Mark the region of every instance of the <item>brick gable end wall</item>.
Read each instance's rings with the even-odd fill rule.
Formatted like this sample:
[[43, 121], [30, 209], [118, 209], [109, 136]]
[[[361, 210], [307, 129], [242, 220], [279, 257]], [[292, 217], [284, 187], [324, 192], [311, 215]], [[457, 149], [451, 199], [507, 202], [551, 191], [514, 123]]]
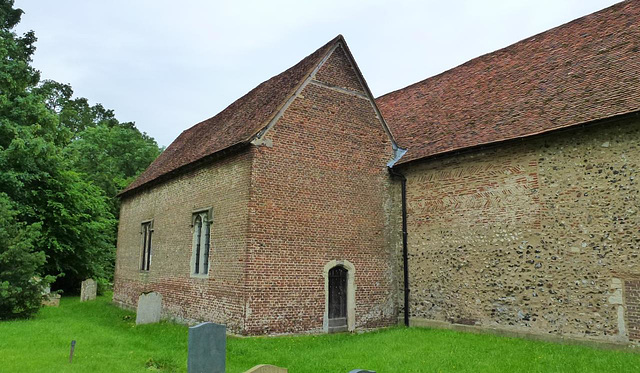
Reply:
[[250, 219], [247, 273], [246, 333], [253, 334], [322, 331], [325, 300], [323, 268], [331, 260], [347, 260], [355, 266], [356, 327], [376, 327], [394, 324], [397, 318], [396, 279], [389, 226], [391, 204], [389, 191], [392, 186], [385, 165], [393, 156], [391, 143], [342, 48], [337, 48], [315, 76], [322, 82], [311, 80], [266, 136], [274, 142], [272, 147], [254, 147], [251, 181]]

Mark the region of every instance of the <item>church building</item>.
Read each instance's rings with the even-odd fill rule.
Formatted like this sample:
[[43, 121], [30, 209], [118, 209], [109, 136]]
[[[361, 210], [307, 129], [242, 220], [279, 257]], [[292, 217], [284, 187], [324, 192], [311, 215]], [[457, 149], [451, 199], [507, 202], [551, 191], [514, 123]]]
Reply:
[[211, 118], [186, 130], [122, 193], [113, 302], [134, 309], [141, 294], [155, 292], [161, 295], [164, 317], [187, 321], [209, 321], [226, 324], [230, 332], [246, 335], [350, 331], [398, 325], [477, 329], [616, 343], [640, 343], [640, 1], [626, 1], [526, 39], [399, 90], [374, 98], [342, 35], [335, 38], [287, 70], [261, 84]]

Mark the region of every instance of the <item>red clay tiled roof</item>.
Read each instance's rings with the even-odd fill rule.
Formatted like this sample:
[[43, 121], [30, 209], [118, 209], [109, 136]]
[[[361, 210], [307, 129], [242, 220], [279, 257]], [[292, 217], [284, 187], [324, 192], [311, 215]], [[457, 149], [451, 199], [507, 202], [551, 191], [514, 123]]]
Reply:
[[524, 40], [505, 48], [480, 57], [440, 74], [378, 98], [376, 102], [400, 146], [409, 149], [398, 164], [426, 157], [474, 146], [522, 137], [640, 110], [640, 1], [634, 0], [618, 4]]
[[335, 43], [344, 39], [339, 35], [294, 66], [264, 82], [237, 100], [215, 116], [197, 124], [181, 133], [157, 159], [131, 184], [120, 193], [120, 196], [213, 154], [239, 144], [246, 143], [266, 125], [277, 113], [292, 93], [300, 86]]

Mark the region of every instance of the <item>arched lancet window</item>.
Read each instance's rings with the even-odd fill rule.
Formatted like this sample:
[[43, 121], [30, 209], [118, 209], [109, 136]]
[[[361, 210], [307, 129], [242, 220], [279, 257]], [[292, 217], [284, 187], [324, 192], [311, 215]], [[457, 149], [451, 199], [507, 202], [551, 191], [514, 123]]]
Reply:
[[153, 225], [153, 221], [146, 221], [141, 224], [141, 230], [140, 232], [142, 236], [142, 248], [140, 266], [140, 271], [149, 271], [150, 267], [152, 252], [152, 241]]
[[200, 271], [200, 267], [201, 247], [202, 225], [202, 218], [199, 214], [196, 218], [195, 229], [196, 239], [195, 243], [196, 247], [195, 252], [195, 264], [194, 273], [199, 275]]
[[211, 227], [206, 215], [203, 217], [204, 241], [203, 260], [203, 264], [201, 274], [208, 274], [209, 261], [210, 239], [210, 229]]
[[192, 220], [193, 232], [193, 236], [192, 269], [191, 271], [193, 276], [201, 276], [208, 275], [209, 269], [209, 257], [211, 234], [210, 235], [212, 219], [211, 209], [195, 212]]

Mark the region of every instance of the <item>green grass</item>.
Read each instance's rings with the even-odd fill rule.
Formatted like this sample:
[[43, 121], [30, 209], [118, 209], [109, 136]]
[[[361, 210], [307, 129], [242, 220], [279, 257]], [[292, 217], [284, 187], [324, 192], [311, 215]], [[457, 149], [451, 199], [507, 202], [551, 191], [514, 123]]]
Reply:
[[[380, 373], [394, 372], [640, 372], [640, 354], [628, 352], [597, 349], [583, 346], [557, 344], [487, 335], [441, 330], [413, 328], [394, 328], [361, 334], [316, 335], [289, 337], [227, 338], [227, 372], [242, 372], [257, 364], [268, 363], [288, 368], [291, 373], [306, 372], [347, 372], [355, 368], [368, 368]], [[100, 297], [96, 301], [81, 303], [75, 298], [62, 298], [60, 308], [45, 307], [34, 320], [0, 322], [0, 372], [186, 372], [187, 344], [187, 327], [170, 323], [136, 326], [134, 314], [117, 308], [110, 304], [109, 297]], [[77, 342], [73, 364], [68, 363], [70, 342], [74, 338]]]

